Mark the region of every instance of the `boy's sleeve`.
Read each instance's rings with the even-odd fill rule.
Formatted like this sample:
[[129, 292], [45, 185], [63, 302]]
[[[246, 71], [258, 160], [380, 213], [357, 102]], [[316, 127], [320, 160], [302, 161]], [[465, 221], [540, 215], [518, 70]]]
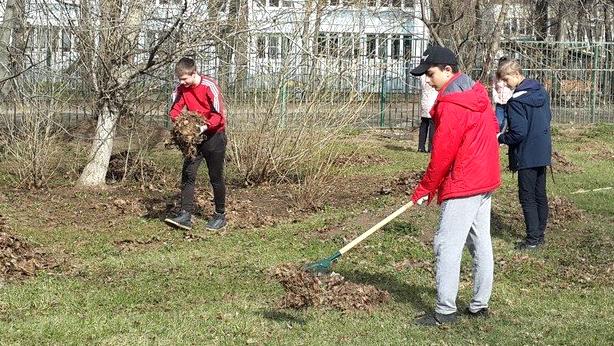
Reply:
[[508, 131], [500, 135], [498, 139], [499, 143], [513, 146], [519, 144], [526, 138], [528, 129], [528, 121], [523, 106], [520, 102], [512, 102], [507, 102], [507, 112], [509, 121], [508, 124]]
[[462, 119], [467, 119], [461, 115], [466, 111], [462, 108], [448, 103], [440, 103], [437, 111], [447, 115], [441, 117], [434, 134], [431, 159], [424, 175], [422, 179], [416, 188], [411, 198], [414, 203], [419, 199], [427, 195], [429, 196], [429, 203], [432, 201], [440, 185], [449, 172], [452, 165], [456, 158], [457, 153], [464, 134], [465, 125]]
[[206, 87], [206, 96], [211, 106], [211, 111], [210, 116], [208, 119], [209, 123], [208, 128], [213, 131], [220, 127], [223, 123], [223, 117], [224, 107], [220, 89], [217, 85], [213, 84]]
[[182, 96], [182, 92], [181, 88], [177, 87], [176, 87], [172, 95], [173, 101], [173, 105], [172, 105], [170, 110], [169, 115], [173, 123], [176, 119], [181, 113], [182, 112], [185, 105], [185, 102]]

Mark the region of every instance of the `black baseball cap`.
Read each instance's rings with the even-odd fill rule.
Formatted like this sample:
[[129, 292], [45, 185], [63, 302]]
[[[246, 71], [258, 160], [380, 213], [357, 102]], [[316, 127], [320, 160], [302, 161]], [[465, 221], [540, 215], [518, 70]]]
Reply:
[[422, 55], [420, 65], [409, 72], [415, 76], [420, 76], [426, 73], [426, 72], [431, 66], [440, 64], [451, 65], [458, 65], [458, 61], [456, 55], [449, 49], [444, 47], [438, 46], [432, 46], [425, 51]]

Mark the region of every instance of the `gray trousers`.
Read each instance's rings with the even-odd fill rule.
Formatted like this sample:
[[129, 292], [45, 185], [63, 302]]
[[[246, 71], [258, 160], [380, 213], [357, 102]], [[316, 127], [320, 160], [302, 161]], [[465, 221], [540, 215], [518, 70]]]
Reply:
[[488, 306], [493, 284], [493, 272], [494, 264], [490, 231], [491, 193], [469, 197], [446, 200], [442, 203], [440, 224], [434, 240], [434, 250], [436, 258], [436, 272], [437, 302], [435, 311], [442, 314], [450, 314], [456, 312], [456, 301], [459, 285], [461, 259], [464, 246], [466, 245], [473, 259], [473, 298], [468, 308], [473, 312]]

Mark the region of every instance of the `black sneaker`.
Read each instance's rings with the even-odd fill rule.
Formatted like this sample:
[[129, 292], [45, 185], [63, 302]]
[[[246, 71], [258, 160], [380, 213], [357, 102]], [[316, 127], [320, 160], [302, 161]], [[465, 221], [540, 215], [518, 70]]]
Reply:
[[171, 226], [187, 230], [191, 230], [192, 228], [191, 214], [187, 211], [183, 210], [181, 210], [179, 214], [174, 218], [168, 218], [164, 220], [167, 224], [171, 225]]
[[435, 312], [430, 314], [427, 314], [415, 320], [415, 324], [425, 326], [433, 326], [448, 325], [453, 324], [457, 322], [457, 314], [455, 313], [445, 315]]
[[468, 316], [475, 318], [487, 318], [490, 316], [490, 312], [488, 308], [486, 307], [484, 308], [482, 308], [475, 312], [472, 312], [468, 307], [465, 311]]
[[534, 251], [538, 249], [542, 246], [543, 243], [537, 242], [539, 243], [533, 244], [529, 243], [525, 241], [524, 241], [516, 245], [516, 250], [523, 251]]
[[217, 213], [216, 211], [213, 216], [208, 222], [206, 226], [207, 231], [208, 230], [215, 231], [223, 229], [226, 225], [227, 224], [225, 216], [225, 214]]

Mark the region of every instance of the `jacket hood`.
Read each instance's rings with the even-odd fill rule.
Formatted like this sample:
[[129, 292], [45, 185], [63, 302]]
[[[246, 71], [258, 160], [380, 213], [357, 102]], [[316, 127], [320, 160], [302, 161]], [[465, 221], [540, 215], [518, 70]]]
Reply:
[[482, 112], [490, 106], [490, 100], [487, 92], [483, 85], [478, 82], [474, 82], [471, 78], [464, 74], [459, 73], [443, 87], [437, 100], [437, 102], [449, 102], [470, 110], [476, 112]]
[[526, 104], [533, 107], [540, 107], [544, 105], [547, 101], [548, 97], [546, 92], [542, 85], [538, 81], [531, 79], [525, 79], [515, 89], [511, 99], [512, 100]]

